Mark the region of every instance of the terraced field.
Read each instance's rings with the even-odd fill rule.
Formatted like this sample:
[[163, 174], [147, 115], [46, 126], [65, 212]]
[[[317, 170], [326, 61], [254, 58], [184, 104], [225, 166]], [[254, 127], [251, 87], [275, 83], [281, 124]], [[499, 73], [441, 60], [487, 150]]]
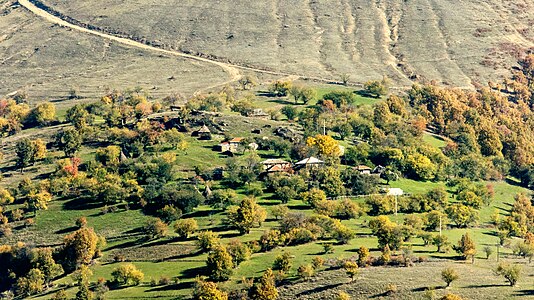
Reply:
[[46, 4], [67, 15], [83, 22], [160, 42], [183, 51], [213, 56], [239, 64], [298, 74], [338, 79], [340, 74], [350, 74], [352, 81], [359, 82], [387, 75], [399, 85], [408, 85], [414, 79], [436, 80], [456, 86], [467, 87], [473, 83], [496, 79], [507, 73], [506, 67], [514, 63], [519, 52], [534, 46], [534, 20], [531, 15], [534, 10], [534, 0], [509, 1], [489, 0], [478, 1], [424, 0], [399, 1], [393, 0], [364, 1], [332, 0], [212, 1], [181, 0], [141, 1], [98, 0], [90, 1], [44, 0]]

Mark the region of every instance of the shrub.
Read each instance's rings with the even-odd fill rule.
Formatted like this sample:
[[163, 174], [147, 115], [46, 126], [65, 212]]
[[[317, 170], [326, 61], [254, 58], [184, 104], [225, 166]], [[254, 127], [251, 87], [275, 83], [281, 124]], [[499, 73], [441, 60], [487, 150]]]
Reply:
[[210, 251], [211, 250], [216, 246], [219, 244], [220, 240], [219, 236], [215, 233], [211, 231], [203, 231], [198, 234], [196, 244], [198, 249], [199, 249], [204, 252]]
[[85, 227], [87, 224], [87, 218], [83, 216], [76, 219], [76, 223], [75, 221], [77, 227], [80, 228]]
[[299, 277], [303, 279], [308, 279], [314, 275], [315, 271], [315, 269], [310, 264], [306, 264], [306, 265], [300, 265], [297, 271]]
[[273, 266], [273, 270], [280, 270], [284, 272], [288, 272], [290, 270], [292, 262], [291, 259], [291, 254], [287, 252], [283, 252], [283, 253], [277, 256], [274, 261]]
[[259, 242], [261, 249], [261, 251], [268, 251], [273, 249], [277, 247], [282, 244], [283, 244], [284, 238], [279, 230], [273, 229], [271, 229], [267, 231], [263, 233], [263, 234], [260, 238]]
[[309, 230], [305, 228], [294, 228], [284, 236], [286, 236], [286, 243], [289, 245], [296, 245], [308, 243], [314, 240], [316, 240], [317, 237]]
[[355, 234], [352, 230], [337, 220], [335, 220], [332, 235], [332, 237], [342, 244], [346, 244], [353, 238], [354, 238]]
[[318, 256], [317, 256], [312, 259], [312, 265], [315, 270], [317, 270], [324, 266], [325, 261], [322, 257]]
[[440, 300], [462, 300], [464, 299], [459, 296], [455, 294], [449, 293], [440, 298]]
[[132, 264], [124, 264], [113, 270], [111, 274], [113, 278], [114, 282], [120, 285], [139, 285], [145, 275]]
[[189, 235], [193, 233], [198, 229], [198, 225], [196, 220], [192, 218], [188, 218], [186, 219], [182, 219], [177, 221], [174, 225], [174, 229], [178, 236], [183, 239], [188, 239]]
[[360, 213], [360, 209], [358, 205], [350, 200], [346, 199], [337, 203], [335, 211], [335, 215], [337, 218], [344, 219], [353, 219], [358, 217]]
[[228, 294], [218, 289], [217, 285], [216, 283], [204, 281], [197, 278], [192, 293], [193, 299], [198, 300], [204, 300], [208, 299], [213, 300], [228, 300]]
[[332, 252], [334, 252], [334, 248], [332, 244], [333, 243], [323, 243], [323, 248], [324, 254], [334, 253]]
[[343, 267], [351, 279], [351, 281], [353, 281], [355, 277], [359, 272], [358, 264], [355, 262], [350, 261], [346, 261], [343, 265]]
[[457, 271], [450, 267], [443, 270], [442, 269], [441, 276], [442, 278], [445, 282], [447, 287], [449, 287], [451, 283], [459, 278]]
[[287, 205], [280, 204], [272, 207], [271, 212], [275, 219], [279, 219], [284, 217], [289, 213], [289, 209], [287, 206]]
[[370, 253], [369, 249], [364, 246], [362, 246], [357, 250], [358, 258], [357, 262], [359, 267], [366, 267], [368, 264]]
[[502, 276], [509, 282], [510, 286], [515, 286], [520, 277], [521, 273], [521, 267], [517, 265], [512, 265], [505, 263], [500, 263], [496, 269], [494, 271], [496, 275], [498, 275]]
[[162, 278], [161, 276], [158, 282], [159, 285], [169, 285], [171, 283], [171, 279], [170, 278], [166, 276], [162, 276]]
[[351, 299], [350, 295], [345, 292], [339, 292], [336, 297], [335, 299], [338, 300], [349, 300]]
[[456, 252], [460, 254], [461, 254], [464, 259], [472, 258], [474, 261], [474, 256], [476, 252], [475, 244], [473, 240], [470, 236], [469, 233], [465, 233], [458, 242], [458, 245], [453, 247]]
[[397, 285], [393, 284], [388, 284], [386, 290], [386, 294], [389, 295], [393, 295], [393, 294], [397, 293], [398, 290]]

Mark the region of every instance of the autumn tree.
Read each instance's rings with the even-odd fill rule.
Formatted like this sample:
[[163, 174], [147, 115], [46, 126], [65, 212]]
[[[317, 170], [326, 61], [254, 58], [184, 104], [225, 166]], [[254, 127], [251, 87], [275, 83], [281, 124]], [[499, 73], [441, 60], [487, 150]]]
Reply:
[[210, 274], [210, 279], [218, 281], [224, 281], [228, 280], [233, 273], [234, 264], [233, 263], [232, 257], [228, 252], [225, 246], [217, 245], [209, 252], [206, 262], [207, 267]]
[[91, 228], [84, 227], [69, 235], [64, 238], [64, 242], [60, 252], [63, 266], [66, 271], [71, 271], [80, 265], [86, 265], [90, 263], [92, 259], [96, 256], [100, 239], [93, 229]]
[[193, 233], [197, 230], [198, 230], [198, 225], [196, 220], [192, 218], [188, 218], [186, 219], [182, 219], [177, 221], [174, 225], [174, 229], [178, 236], [183, 239], [187, 239], [189, 235]]
[[365, 92], [372, 96], [376, 98], [378, 98], [387, 94], [388, 92], [389, 87], [388, 81], [386, 77], [385, 77], [381, 80], [374, 80], [364, 83], [364, 88]]
[[515, 286], [521, 275], [521, 267], [518, 265], [513, 265], [506, 263], [501, 262], [494, 271], [495, 274], [499, 276], [499, 275], [502, 276], [509, 282], [510, 286]]
[[203, 231], [198, 233], [197, 238], [196, 244], [198, 248], [204, 252], [209, 251], [215, 248], [220, 243], [220, 239], [218, 235], [215, 233], [211, 231]]
[[457, 203], [451, 205], [446, 208], [446, 212], [449, 218], [459, 227], [467, 227], [472, 224], [476, 223], [478, 219], [478, 212], [474, 208]]
[[461, 238], [456, 246], [452, 246], [457, 253], [461, 254], [464, 259], [472, 258], [474, 262], [474, 256], [476, 253], [476, 249], [474, 241], [470, 236], [469, 233], [466, 232]]
[[232, 260], [234, 267], [236, 267], [241, 263], [249, 259], [251, 255], [251, 251], [249, 246], [246, 244], [237, 239], [233, 239], [227, 244], [226, 249], [232, 258]]
[[123, 264], [118, 267], [112, 271], [111, 276], [113, 277], [113, 281], [120, 285], [139, 285], [144, 278], [144, 274], [139, 270], [138, 270], [136, 266], [132, 264]]
[[351, 279], [352, 282], [357, 275], [358, 275], [359, 271], [358, 264], [355, 262], [351, 261], [347, 261], [343, 264], [343, 268], [344, 268], [346, 273], [348, 274]]
[[312, 148], [316, 150], [318, 155], [322, 158], [332, 160], [337, 160], [341, 154], [340, 148], [339, 147], [339, 143], [330, 136], [326, 135], [321, 135], [319, 134], [313, 137], [309, 137], [306, 141], [307, 146]]
[[250, 197], [245, 197], [237, 207], [231, 207], [228, 211], [228, 220], [230, 224], [238, 229], [241, 234], [248, 234], [251, 228], [257, 224], [260, 225], [265, 219], [266, 214], [264, 208], [257, 204], [255, 200]]
[[269, 267], [265, 272], [252, 288], [251, 293], [252, 299], [263, 300], [274, 300], [278, 299], [278, 291], [276, 287], [275, 281], [275, 277], [273, 271]]
[[31, 111], [27, 123], [34, 124], [38, 126], [46, 126], [52, 122], [56, 120], [56, 112], [54, 104], [47, 102], [41, 102], [33, 109]]
[[143, 230], [148, 237], [152, 239], [157, 238], [162, 238], [166, 236], [168, 228], [167, 229], [167, 224], [165, 224], [162, 220], [158, 218], [155, 218], [148, 221], [143, 228]]
[[202, 280], [198, 276], [195, 282], [194, 287], [192, 292], [193, 300], [228, 300], [228, 295], [226, 292], [222, 291], [218, 288], [216, 283]]
[[441, 276], [444, 281], [445, 281], [446, 285], [446, 287], [449, 287], [451, 283], [459, 278], [459, 277], [455, 269], [449, 267], [443, 270], [442, 269]]

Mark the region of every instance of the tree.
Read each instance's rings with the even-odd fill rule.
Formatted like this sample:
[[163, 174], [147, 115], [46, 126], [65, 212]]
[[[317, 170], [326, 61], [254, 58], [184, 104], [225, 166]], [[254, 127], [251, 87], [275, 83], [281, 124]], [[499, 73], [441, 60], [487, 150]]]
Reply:
[[498, 266], [494, 271], [495, 274], [498, 275], [502, 276], [509, 282], [510, 286], [515, 286], [520, 277], [521, 273], [521, 267], [518, 265], [512, 265], [505, 263], [501, 262]]
[[22, 173], [24, 168], [28, 166], [34, 162], [35, 153], [36, 153], [35, 145], [30, 139], [24, 138], [17, 142], [15, 151], [17, 156], [16, 163], [16, 167], [18, 167]]
[[278, 291], [275, 284], [275, 277], [273, 271], [269, 267], [262, 276], [254, 286], [251, 293], [252, 295], [252, 299], [261, 300], [276, 300], [278, 297]]
[[325, 159], [329, 158], [332, 159], [337, 159], [342, 154], [339, 147], [339, 143], [330, 136], [326, 135], [321, 135], [319, 134], [313, 137], [309, 137], [306, 141], [307, 146], [316, 149], [319, 156]]
[[48, 203], [52, 200], [52, 196], [49, 192], [45, 191], [31, 191], [27, 197], [27, 201], [26, 204], [29, 210], [34, 211], [34, 215], [37, 210], [47, 210], [48, 206]]
[[67, 110], [66, 115], [66, 121], [71, 123], [78, 131], [84, 129], [93, 122], [93, 118], [91, 114], [87, 110], [86, 105], [81, 104], [77, 104]]
[[[276, 205], [271, 208], [271, 214], [276, 218], [274, 219], [279, 219], [285, 217], [289, 212], [289, 208], [286, 206], [288, 205], [280, 204], [278, 205]], [[1, 190], [0, 192], [0, 200], [1, 198]], [[1, 204], [1, 199], [0, 202]]]
[[249, 259], [251, 254], [251, 251], [249, 247], [238, 239], [234, 239], [230, 241], [226, 247], [226, 249], [232, 258], [232, 261], [235, 267], [236, 267], [241, 263]]
[[270, 92], [274, 95], [279, 97], [283, 97], [287, 96], [288, 92], [292, 86], [292, 82], [290, 81], [282, 81], [278, 80], [269, 85], [269, 92]]
[[483, 249], [484, 252], [486, 256], [486, 259], [490, 259], [489, 258], [493, 253], [493, 248], [489, 246], [485, 246]]
[[291, 255], [289, 252], [283, 252], [282, 254], [278, 255], [275, 259], [273, 263], [273, 269], [283, 271], [284, 273], [288, 272], [291, 268], [292, 264]]
[[15, 199], [7, 189], [0, 188], [0, 206], [4, 205], [11, 204], [13, 203]]
[[474, 256], [476, 253], [476, 249], [474, 241], [470, 236], [469, 233], [466, 232], [461, 238], [456, 246], [452, 246], [457, 253], [461, 254], [464, 259], [472, 258], [474, 262]]
[[118, 267], [112, 271], [111, 275], [116, 283], [120, 285], [139, 285], [144, 278], [144, 274], [139, 270], [138, 270], [136, 266], [132, 264], [123, 264]]
[[387, 80], [388, 79], [384, 78], [381, 80], [376, 80], [368, 81], [364, 84], [364, 88], [365, 92], [376, 98], [378, 98], [387, 94], [388, 92], [388, 85]]
[[290, 105], [285, 105], [281, 110], [282, 114], [284, 114], [287, 118], [287, 119], [291, 121], [294, 120], [297, 115], [297, 109], [294, 107]]
[[241, 202], [239, 206], [228, 209], [228, 219], [229, 223], [238, 229], [241, 234], [248, 234], [251, 228], [256, 224], [261, 224], [265, 219], [265, 210], [260, 206], [256, 203], [254, 199], [250, 197], [245, 197]]
[[446, 208], [446, 212], [451, 220], [459, 227], [466, 227], [472, 224], [477, 222], [478, 218], [478, 212], [474, 208], [466, 206], [462, 204], [452, 204]]
[[308, 204], [312, 207], [314, 208], [319, 202], [327, 200], [326, 193], [320, 189], [316, 188], [312, 188], [308, 191], [300, 193], [300, 198], [301, 198], [303, 202]]
[[356, 262], [350, 261], [346, 261], [343, 265], [343, 267], [351, 279], [352, 282], [356, 276], [359, 272], [358, 264]]
[[209, 253], [207, 258], [206, 263], [211, 279], [217, 281], [225, 281], [229, 279], [233, 272], [234, 265], [232, 260], [232, 256], [230, 255], [225, 247], [219, 244], [212, 249]]
[[84, 227], [65, 237], [63, 246], [61, 250], [62, 264], [66, 272], [74, 270], [78, 265], [88, 265], [97, 253], [99, 238], [92, 228]]
[[443, 270], [442, 269], [441, 276], [444, 281], [445, 281], [446, 285], [446, 287], [449, 287], [451, 283], [459, 278], [457, 271], [450, 267]]
[[260, 238], [259, 242], [261, 249], [261, 251], [268, 251], [273, 249], [277, 247], [283, 243], [284, 239], [284, 237], [279, 230], [275, 229], [271, 229], [269, 230], [264, 232]]
[[154, 219], [149, 220], [143, 228], [143, 230], [148, 237], [152, 239], [165, 237], [167, 234], [167, 226], [162, 220], [158, 218], [154, 218]]
[[441, 251], [445, 248], [449, 248], [450, 244], [448, 241], [448, 240], [447, 236], [443, 235], [435, 235], [432, 239], [431, 243], [435, 246], [437, 247], [437, 252], [443, 252]]
[[174, 225], [175, 232], [177, 233], [179, 237], [183, 239], [187, 239], [189, 235], [193, 233], [197, 230], [198, 230], [198, 225], [196, 220], [192, 218], [188, 218], [186, 219], [182, 219], [177, 221]]
[[60, 150], [64, 152], [66, 157], [72, 157], [78, 152], [81, 147], [83, 141], [82, 136], [78, 130], [69, 128], [59, 132], [56, 136], [56, 144]]
[[346, 226], [342, 224], [339, 220], [334, 220], [333, 223], [334, 221], [331, 231], [332, 229], [332, 237], [338, 241], [339, 243], [346, 244], [352, 239], [354, 238], [355, 234], [355, 232]]
[[192, 294], [194, 300], [228, 300], [228, 294], [218, 289], [217, 284], [213, 282], [211, 282], [200, 280], [197, 276]]
[[30, 112], [30, 116], [29, 118], [30, 122], [39, 126], [46, 126], [52, 122], [56, 120], [56, 112], [54, 104], [47, 102], [41, 102]]
[[33, 268], [28, 272], [26, 276], [19, 278], [16, 283], [16, 290], [18, 295], [27, 296], [35, 294], [40, 292], [44, 290], [45, 277], [42, 271], [36, 268]]
[[199, 233], [198, 233], [196, 242], [197, 246], [200, 250], [204, 252], [209, 251], [215, 248], [220, 243], [220, 239], [218, 235], [215, 233], [211, 231], [203, 231]]
[[368, 265], [370, 254], [370, 252], [368, 248], [364, 246], [362, 246], [357, 250], [358, 258], [357, 262], [359, 267], [365, 267]]
[[54, 300], [67, 300], [69, 299], [67, 293], [66, 294], [65, 289], [61, 289], [53, 295], [51, 299]]
[[47, 285], [55, 278], [63, 273], [63, 268], [53, 260], [53, 253], [51, 248], [37, 248], [32, 251], [31, 260], [32, 265], [43, 273], [44, 283]]
[[238, 80], [238, 82], [241, 86], [243, 90], [246, 90], [253, 87], [257, 85], [257, 78], [251, 75], [247, 75], [242, 77]]

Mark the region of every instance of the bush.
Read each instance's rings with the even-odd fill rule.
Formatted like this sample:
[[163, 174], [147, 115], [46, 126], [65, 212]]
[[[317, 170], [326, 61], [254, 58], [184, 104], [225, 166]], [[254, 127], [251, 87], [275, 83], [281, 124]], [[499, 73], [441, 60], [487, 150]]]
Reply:
[[206, 252], [212, 250], [215, 246], [219, 245], [220, 240], [219, 236], [215, 233], [211, 231], [203, 231], [198, 234], [196, 244], [198, 249], [199, 249], [204, 252]]
[[350, 295], [345, 292], [338, 292], [338, 293], [335, 299], [338, 300], [349, 300], [351, 299]]
[[343, 267], [351, 279], [351, 281], [353, 281], [355, 277], [359, 272], [358, 264], [356, 262], [350, 261], [346, 261], [343, 265]]
[[357, 262], [359, 267], [366, 267], [368, 264], [370, 253], [369, 249], [364, 246], [361, 246], [357, 251], [358, 255], [358, 259]]
[[448, 294], [447, 294], [440, 298], [440, 300], [462, 300], [464, 299], [459, 296], [455, 294], [450, 293]]
[[325, 261], [322, 257], [318, 256], [317, 256], [312, 259], [312, 265], [315, 270], [317, 270], [324, 266]]
[[334, 253], [332, 252], [334, 252], [334, 248], [332, 244], [333, 243], [323, 243], [323, 248], [324, 254]]
[[447, 287], [449, 287], [451, 283], [459, 278], [458, 274], [457, 273], [454, 269], [449, 267], [443, 270], [442, 269], [441, 276], [442, 278], [445, 282]]
[[76, 219], [76, 223], [75, 221], [77, 227], [80, 228], [85, 227], [87, 224], [87, 218], [83, 216]]
[[271, 229], [267, 231], [263, 233], [263, 234], [260, 238], [259, 242], [261, 249], [261, 251], [269, 251], [277, 247], [282, 244], [283, 244], [284, 240], [284, 238], [279, 230], [273, 229]]
[[266, 271], [254, 286], [251, 291], [252, 299], [259, 300], [274, 300], [278, 298], [278, 291], [275, 284], [275, 275], [271, 269], [267, 269]]
[[284, 236], [286, 236], [286, 243], [289, 245], [296, 245], [308, 243], [312, 241], [316, 240], [317, 237], [309, 230], [305, 228], [294, 228]]
[[198, 229], [198, 225], [196, 220], [192, 218], [188, 218], [186, 219], [182, 219], [177, 221], [174, 225], [174, 229], [175, 231], [181, 239], [186, 239], [190, 236], [189, 235], [193, 233]]
[[208, 299], [213, 300], [228, 300], [228, 296], [226, 292], [219, 290], [216, 283], [204, 281], [197, 278], [192, 293], [193, 299], [198, 300], [204, 300]]
[[332, 235], [332, 237], [338, 241], [339, 243], [346, 244], [352, 239], [353, 239], [355, 235], [354, 231], [349, 228], [341, 223], [340, 221], [336, 220], [335, 219]]
[[114, 282], [120, 285], [139, 285], [145, 275], [132, 264], [124, 264], [113, 270], [111, 274], [113, 278]]
[[500, 263], [496, 269], [494, 271], [496, 275], [498, 275], [502, 276], [509, 282], [510, 286], [515, 286], [520, 277], [521, 273], [521, 267], [517, 265], [512, 265], [505, 263]]
[[302, 265], [298, 267], [297, 273], [299, 277], [306, 280], [313, 276], [315, 272], [315, 269], [309, 264], [305, 264], [307, 265]]
[[292, 262], [291, 259], [291, 254], [287, 252], [283, 252], [283, 253], [277, 256], [274, 261], [273, 266], [273, 270], [280, 270], [284, 272], [288, 272], [290, 270]]
[[271, 212], [275, 219], [280, 219], [284, 217], [289, 213], [289, 209], [287, 206], [287, 205], [280, 204], [272, 207]]

